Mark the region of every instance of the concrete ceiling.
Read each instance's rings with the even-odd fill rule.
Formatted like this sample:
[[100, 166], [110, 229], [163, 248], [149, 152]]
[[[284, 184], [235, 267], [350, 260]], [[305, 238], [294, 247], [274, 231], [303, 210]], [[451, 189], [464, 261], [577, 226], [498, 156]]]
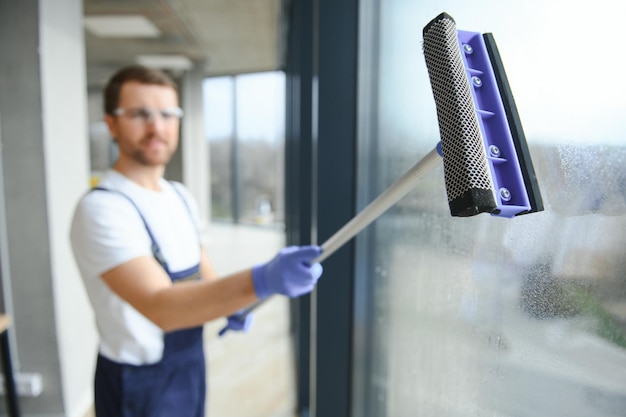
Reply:
[[101, 16], [144, 16], [158, 28], [160, 34], [154, 38], [122, 37], [100, 37], [85, 29], [87, 72], [89, 86], [102, 84], [114, 70], [124, 65], [136, 63], [138, 55], [182, 55], [202, 66], [206, 76], [276, 70], [282, 67], [284, 44], [285, 9], [286, 0], [83, 0], [85, 18]]

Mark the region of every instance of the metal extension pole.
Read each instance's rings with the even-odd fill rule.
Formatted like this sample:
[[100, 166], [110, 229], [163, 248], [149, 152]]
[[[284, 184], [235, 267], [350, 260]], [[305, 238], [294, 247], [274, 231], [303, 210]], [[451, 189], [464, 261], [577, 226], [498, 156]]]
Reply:
[[366, 207], [321, 245], [323, 251], [321, 255], [313, 261], [314, 263], [323, 261], [331, 255], [345, 243], [361, 231], [402, 198], [414, 187], [418, 180], [422, 178], [440, 159], [436, 148], [431, 151], [391, 185]]
[[[321, 255], [312, 261], [314, 263], [321, 262], [330, 256], [344, 244], [375, 220], [388, 209], [404, 197], [427, 172], [437, 164], [440, 158], [438, 151], [436, 147], [420, 160], [403, 175], [399, 178], [367, 206], [321, 245], [323, 251]], [[268, 299], [264, 299], [252, 305], [241, 313], [242, 316], [248, 314], [264, 303]]]

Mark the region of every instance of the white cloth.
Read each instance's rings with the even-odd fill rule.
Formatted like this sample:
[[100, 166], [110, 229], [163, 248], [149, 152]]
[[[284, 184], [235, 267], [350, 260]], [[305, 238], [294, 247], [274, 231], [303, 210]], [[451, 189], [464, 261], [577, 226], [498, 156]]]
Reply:
[[[109, 289], [101, 277], [103, 273], [130, 260], [143, 256], [152, 256], [151, 241], [137, 209], [124, 197], [115, 192], [93, 191], [86, 194], [77, 205], [71, 227], [70, 238], [75, 258], [93, 308], [100, 339], [100, 353], [113, 361], [138, 365], [159, 362], [163, 352], [163, 334], [162, 330]], [[162, 179], [159, 192], [143, 188], [116, 171], [110, 170], [103, 177], [98, 185], [108, 189], [120, 191], [131, 198], [135, 203], [152, 231], [171, 272], [181, 271], [197, 265], [200, 259], [197, 206], [190, 194], [180, 183], [171, 183]], [[177, 189], [181, 192], [192, 212], [191, 216]]]

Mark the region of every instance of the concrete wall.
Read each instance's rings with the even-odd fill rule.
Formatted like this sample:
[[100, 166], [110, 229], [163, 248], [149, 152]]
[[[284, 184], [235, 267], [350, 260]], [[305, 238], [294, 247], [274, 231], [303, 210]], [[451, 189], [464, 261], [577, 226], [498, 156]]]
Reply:
[[90, 309], [69, 247], [68, 234], [70, 220], [75, 203], [88, 186], [88, 163], [85, 70], [82, 21], [82, 2], [78, 0], [43, 1], [31, 0], [20, 1], [0, 0], [0, 106], [2, 185], [4, 190], [0, 232], [2, 264], [2, 290], [5, 310], [13, 316], [14, 324], [10, 334], [13, 344], [14, 367], [16, 371], [40, 373], [43, 378], [43, 392], [36, 398], [19, 398], [23, 416], [82, 416], [91, 402], [91, 382], [96, 349], [96, 338]]

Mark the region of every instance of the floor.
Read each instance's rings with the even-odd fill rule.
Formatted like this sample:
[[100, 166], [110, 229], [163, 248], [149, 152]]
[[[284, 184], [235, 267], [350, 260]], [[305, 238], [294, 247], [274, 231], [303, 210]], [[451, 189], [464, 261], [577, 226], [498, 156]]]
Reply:
[[[212, 417], [294, 417], [295, 393], [293, 366], [293, 352], [289, 335], [288, 302], [285, 297], [274, 296], [256, 310], [253, 326], [247, 334], [227, 332], [222, 338], [216, 335], [226, 322], [221, 320], [206, 325], [205, 331], [209, 387], [207, 416]], [[214, 223], [209, 227], [206, 243], [210, 258], [219, 274], [224, 275], [270, 260], [284, 244], [284, 235], [282, 231], [252, 226], [237, 226]]]
[[[218, 320], [207, 324], [205, 328], [205, 343], [208, 365], [208, 385], [207, 417], [295, 417], [295, 378], [293, 364], [293, 350], [289, 335], [288, 302], [284, 297], [274, 296], [255, 311], [254, 323], [248, 334], [230, 332], [219, 338], [217, 333], [225, 325], [225, 320]], [[207, 229], [205, 243], [212, 262], [217, 272], [222, 276], [270, 260], [284, 244], [284, 233], [279, 230], [254, 226], [237, 226], [213, 222]], [[91, 409], [84, 417], [94, 417]]]

